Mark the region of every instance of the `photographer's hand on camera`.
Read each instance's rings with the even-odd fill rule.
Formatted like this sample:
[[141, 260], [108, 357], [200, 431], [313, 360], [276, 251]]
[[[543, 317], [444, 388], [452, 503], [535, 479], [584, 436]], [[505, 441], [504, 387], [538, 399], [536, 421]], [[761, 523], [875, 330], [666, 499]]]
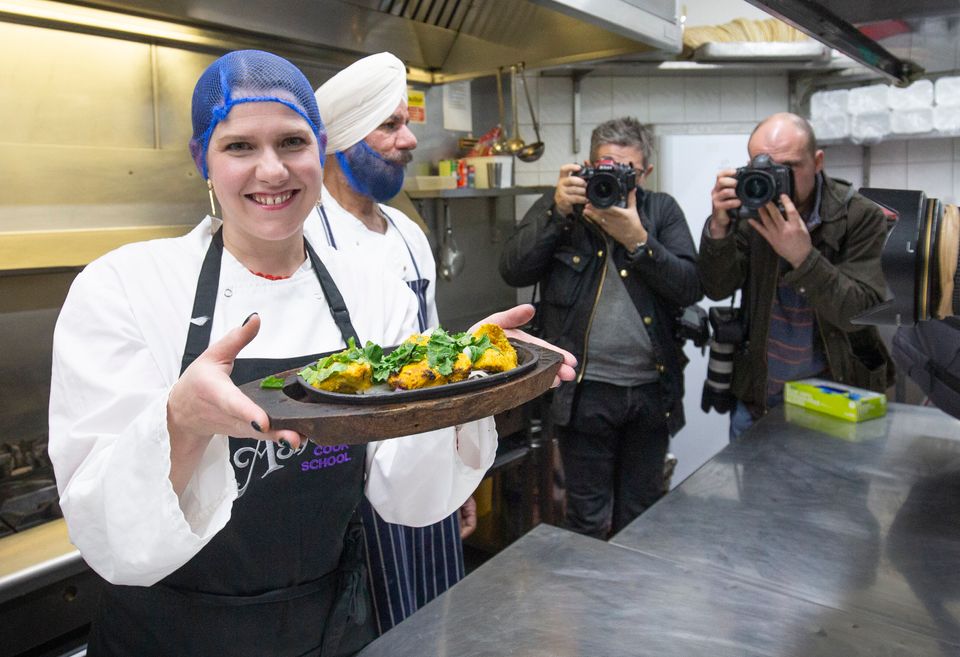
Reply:
[[573, 214], [575, 205], [585, 205], [588, 201], [586, 195], [586, 181], [574, 174], [583, 169], [581, 165], [574, 163], [561, 165], [560, 173], [554, 196], [554, 204], [558, 213], [564, 216]]
[[787, 261], [795, 269], [801, 265], [810, 253], [812, 249], [812, 243], [808, 229], [790, 197], [781, 193], [780, 200], [785, 212], [786, 218], [775, 203], [770, 203], [759, 209], [760, 221], [749, 219], [750, 224], [770, 245], [776, 253]]
[[729, 231], [732, 222], [730, 212], [735, 211], [741, 207], [741, 202], [736, 193], [737, 181], [735, 177], [736, 169], [724, 169], [718, 173], [715, 185], [711, 193], [712, 207], [712, 214], [709, 229], [711, 238], [720, 239], [726, 236]]
[[636, 193], [630, 192], [627, 196], [627, 206], [623, 208], [615, 206], [599, 209], [588, 203], [584, 206], [583, 217], [592, 222], [626, 248], [628, 252], [633, 252], [638, 245], [647, 244], [648, 234], [641, 221], [636, 204]]

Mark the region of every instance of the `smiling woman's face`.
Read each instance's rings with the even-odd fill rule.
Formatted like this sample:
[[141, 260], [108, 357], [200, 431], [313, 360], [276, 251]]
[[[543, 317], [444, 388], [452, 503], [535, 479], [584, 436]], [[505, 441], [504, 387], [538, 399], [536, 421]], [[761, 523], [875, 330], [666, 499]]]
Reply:
[[210, 139], [207, 158], [210, 179], [220, 205], [225, 229], [246, 239], [276, 241], [298, 235], [307, 216], [318, 200], [321, 188], [322, 172], [317, 141], [310, 127], [301, 116], [281, 103], [258, 101], [239, 104], [233, 107], [226, 119], [218, 123]]

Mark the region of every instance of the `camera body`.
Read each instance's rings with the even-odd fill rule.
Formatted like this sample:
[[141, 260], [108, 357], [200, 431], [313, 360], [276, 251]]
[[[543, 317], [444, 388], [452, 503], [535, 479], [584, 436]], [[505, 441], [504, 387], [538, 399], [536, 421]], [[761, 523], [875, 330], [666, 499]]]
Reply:
[[681, 342], [691, 341], [697, 347], [703, 349], [710, 340], [710, 330], [707, 313], [701, 306], [694, 304], [682, 309], [675, 320], [676, 338]]
[[714, 340], [718, 343], [739, 346], [745, 341], [745, 334], [742, 317], [742, 309], [733, 307], [715, 306], [709, 308], [708, 318]]
[[792, 198], [794, 189], [794, 181], [792, 169], [788, 166], [775, 163], [766, 153], [755, 156], [748, 166], [738, 168], [735, 175], [737, 182], [735, 190], [737, 198], [742, 202], [736, 218], [759, 218], [758, 209], [773, 201], [784, 211], [779, 201], [781, 194], [785, 194]]
[[612, 159], [601, 159], [592, 167], [583, 167], [576, 175], [587, 182], [586, 195], [589, 201], [595, 208], [602, 209], [615, 206], [620, 207], [626, 207], [628, 194], [636, 188], [636, 171], [632, 165], [615, 163]]

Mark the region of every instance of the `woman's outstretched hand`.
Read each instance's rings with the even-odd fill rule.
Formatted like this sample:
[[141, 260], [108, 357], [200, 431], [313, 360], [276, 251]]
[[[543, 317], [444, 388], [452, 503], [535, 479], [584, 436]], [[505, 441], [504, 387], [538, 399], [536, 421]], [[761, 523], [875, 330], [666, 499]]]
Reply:
[[469, 329], [470, 334], [481, 325], [488, 323], [496, 324], [504, 329], [505, 334], [518, 340], [535, 344], [560, 353], [564, 358], [553, 384], [554, 388], [563, 381], [569, 381], [575, 379], [577, 360], [571, 353], [517, 328], [526, 324], [532, 319], [535, 313], [535, 307], [530, 304], [522, 304], [512, 308], [495, 313], [482, 320]]
[[304, 439], [296, 432], [289, 430], [270, 431], [267, 413], [240, 391], [230, 378], [235, 360], [240, 351], [257, 336], [260, 326], [260, 317], [254, 313], [241, 326], [234, 329], [212, 344], [188, 367], [171, 389], [167, 404], [167, 422], [171, 445], [171, 479], [178, 494], [185, 487], [199, 459], [213, 435], [217, 434], [286, 442], [296, 450]]

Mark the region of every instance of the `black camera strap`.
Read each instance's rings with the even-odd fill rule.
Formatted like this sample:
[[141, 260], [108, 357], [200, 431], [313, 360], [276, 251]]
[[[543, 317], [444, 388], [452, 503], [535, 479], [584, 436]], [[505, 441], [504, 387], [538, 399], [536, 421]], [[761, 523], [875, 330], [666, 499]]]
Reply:
[[532, 319], [524, 328], [525, 330], [533, 335], [540, 337], [542, 332], [542, 319], [540, 306], [538, 300], [540, 283], [538, 280], [533, 287], [530, 303], [535, 308], [535, 313]]

